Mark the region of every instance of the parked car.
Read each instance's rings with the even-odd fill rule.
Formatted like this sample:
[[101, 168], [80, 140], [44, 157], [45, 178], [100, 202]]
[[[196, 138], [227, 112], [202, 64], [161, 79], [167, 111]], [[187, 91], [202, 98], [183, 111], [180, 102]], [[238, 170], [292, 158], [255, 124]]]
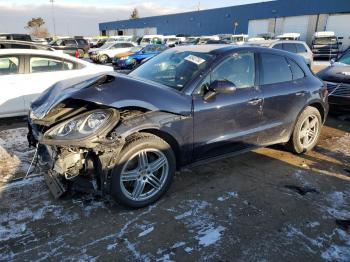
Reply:
[[285, 34], [278, 35], [276, 38], [279, 40], [300, 40], [300, 33], [283, 33]]
[[350, 112], [350, 49], [347, 49], [341, 57], [333, 61], [331, 65], [317, 73], [317, 76], [322, 79], [326, 83], [329, 94], [329, 98], [330, 110], [335, 113], [344, 112]]
[[209, 36], [200, 36], [198, 42], [198, 44], [205, 44], [209, 41], [213, 40], [214, 41], [219, 41], [220, 39], [221, 38], [217, 35], [213, 35]]
[[39, 44], [34, 42], [21, 41], [13, 40], [0, 40], [0, 49], [34, 49], [43, 50], [54, 51], [55, 49], [50, 46], [46, 45]]
[[248, 43], [249, 36], [245, 34], [241, 34], [237, 35], [232, 35], [231, 40], [232, 38], [232, 42], [238, 45], [242, 45], [246, 43], [247, 41]]
[[33, 40], [31, 36], [27, 34], [0, 34], [0, 40], [12, 40], [25, 41], [29, 42], [33, 41]]
[[114, 58], [112, 60], [112, 64], [114, 67], [118, 67], [118, 62], [121, 58], [125, 57], [129, 57], [128, 56], [140, 51], [143, 47], [141, 46], [136, 46], [134, 47], [133, 47], [127, 51], [122, 53], [120, 53], [114, 56]]
[[61, 39], [58, 39], [53, 41], [48, 45], [51, 45], [54, 49], [58, 50], [62, 50], [67, 54], [74, 56], [76, 56], [76, 51], [80, 49], [79, 56], [79, 57], [83, 57], [85, 52], [86, 54], [89, 50], [89, 45], [86, 39], [80, 38], [74, 39], [76, 38], [65, 38]]
[[247, 43], [249, 45], [253, 45], [271, 48], [278, 49], [290, 52], [295, 53], [303, 57], [307, 65], [311, 68], [313, 62], [313, 58], [314, 56], [310, 49], [306, 43], [302, 41], [284, 40], [264, 40], [262, 41], [255, 41]]
[[0, 97], [0, 118], [27, 115], [31, 101], [37, 98], [41, 92], [55, 83], [62, 80], [84, 75], [91, 75], [100, 72], [108, 72], [113, 70], [112, 67], [99, 66], [77, 59], [56, 51], [48, 51], [29, 49], [0, 49], [0, 85], [3, 91]]
[[135, 53], [124, 56], [118, 59], [116, 57], [113, 63], [113, 64], [120, 68], [124, 69], [128, 68], [130, 69], [134, 68], [141, 63], [144, 59], [148, 59], [153, 57], [159, 54], [167, 49], [167, 46], [163, 45], [156, 44], [152, 44], [144, 47], [135, 52]]
[[315, 32], [311, 47], [312, 52], [314, 53], [314, 57], [318, 59], [319, 58], [323, 58], [331, 60], [331, 59], [336, 58], [338, 57], [339, 53], [339, 43], [337, 38], [334, 32]]
[[146, 35], [144, 36], [143, 36], [141, 41], [140, 44], [141, 46], [145, 46], [149, 44], [163, 44], [164, 40], [164, 36], [162, 35]]
[[186, 40], [186, 38], [184, 37], [179, 37], [175, 35], [167, 35], [169, 36], [164, 36], [164, 42], [166, 46], [170, 47], [174, 47], [178, 45], [182, 42]]
[[244, 152], [253, 148], [280, 143], [284, 143], [296, 153], [302, 154], [312, 149], [317, 143], [328, 109], [326, 88], [322, 81], [313, 75], [301, 57], [292, 53], [268, 48], [206, 45], [202, 46], [182, 46], [169, 49], [143, 64], [128, 75], [114, 73], [106, 74], [73, 82], [69, 81], [62, 82], [50, 88], [32, 104], [29, 122], [29, 141], [31, 145], [39, 144], [39, 156], [46, 159], [52, 169], [44, 176], [54, 195], [59, 198], [69, 188], [78, 188], [80, 183], [91, 183], [90, 192], [95, 190], [101, 194], [110, 194], [117, 202], [130, 207], [142, 207], [150, 204], [160, 198], [170, 186], [175, 170], [196, 163], [207, 163], [211, 160]]
[[134, 44], [130, 42], [110, 42], [112, 43], [108, 43], [104, 44], [101, 48], [95, 49], [90, 50], [89, 55], [90, 59], [94, 61], [94, 62], [98, 62], [102, 64], [105, 64], [112, 61], [112, 58], [119, 54], [127, 52], [132, 48], [134, 47]]

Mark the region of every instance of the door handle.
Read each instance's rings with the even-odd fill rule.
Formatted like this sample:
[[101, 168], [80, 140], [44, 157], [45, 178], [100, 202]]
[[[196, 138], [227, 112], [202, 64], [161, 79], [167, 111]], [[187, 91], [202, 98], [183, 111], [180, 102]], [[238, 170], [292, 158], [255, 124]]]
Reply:
[[250, 105], [257, 105], [262, 102], [263, 99], [261, 98], [256, 98], [249, 100], [247, 103]]
[[306, 93], [306, 91], [301, 91], [294, 94], [297, 96], [304, 96]]

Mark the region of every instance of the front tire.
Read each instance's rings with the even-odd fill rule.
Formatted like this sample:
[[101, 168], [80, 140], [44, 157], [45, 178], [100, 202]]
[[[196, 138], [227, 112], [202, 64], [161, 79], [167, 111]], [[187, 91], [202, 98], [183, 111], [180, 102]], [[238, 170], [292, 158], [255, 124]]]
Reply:
[[159, 199], [169, 188], [176, 168], [176, 161], [174, 153], [169, 144], [160, 138], [151, 134], [141, 133], [132, 138], [122, 150], [119, 159], [112, 170], [111, 185], [111, 194], [115, 201], [124, 206], [135, 208], [140, 208], [151, 204]]
[[313, 149], [317, 143], [321, 132], [322, 123], [322, 119], [319, 110], [313, 107], [307, 106], [301, 114], [298, 119], [294, 128], [293, 133], [287, 146], [291, 151], [298, 154], [302, 154], [307, 152]]
[[99, 61], [101, 64], [105, 64], [108, 63], [109, 59], [110, 58], [106, 55], [102, 55], [99, 57]]

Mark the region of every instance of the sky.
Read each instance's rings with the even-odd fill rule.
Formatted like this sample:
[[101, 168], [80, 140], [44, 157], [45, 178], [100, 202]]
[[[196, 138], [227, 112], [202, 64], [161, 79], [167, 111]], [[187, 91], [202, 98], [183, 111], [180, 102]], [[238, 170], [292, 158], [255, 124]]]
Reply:
[[173, 1], [165, 0], [153, 0], [149, 1], [133, 0], [54, 0], [54, 10], [49, 0], [0, 0], [0, 33], [26, 33], [25, 25], [33, 17], [41, 17], [44, 19], [46, 28], [52, 33], [54, 32], [53, 21], [53, 16], [55, 21], [56, 35], [78, 35], [91, 36], [98, 35], [98, 23], [103, 22], [128, 19], [133, 8], [137, 8], [141, 17], [175, 13], [190, 11], [201, 10], [259, 2], [264, 0], [219, 0], [215, 1], [211, 0], [177, 0]]

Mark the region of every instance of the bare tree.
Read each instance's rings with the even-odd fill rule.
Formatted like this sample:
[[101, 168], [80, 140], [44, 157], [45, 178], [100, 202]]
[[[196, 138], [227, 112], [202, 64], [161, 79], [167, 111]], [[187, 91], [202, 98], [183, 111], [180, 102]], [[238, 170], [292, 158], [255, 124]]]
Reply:
[[137, 19], [141, 17], [139, 17], [139, 13], [137, 9], [137, 8], [134, 8], [130, 16], [130, 19]]
[[36, 37], [47, 37], [50, 35], [46, 27], [42, 26], [46, 23], [45, 22], [42, 17], [36, 17], [38, 18], [33, 18], [29, 21], [27, 22], [26, 29], [31, 31], [31, 34]]

